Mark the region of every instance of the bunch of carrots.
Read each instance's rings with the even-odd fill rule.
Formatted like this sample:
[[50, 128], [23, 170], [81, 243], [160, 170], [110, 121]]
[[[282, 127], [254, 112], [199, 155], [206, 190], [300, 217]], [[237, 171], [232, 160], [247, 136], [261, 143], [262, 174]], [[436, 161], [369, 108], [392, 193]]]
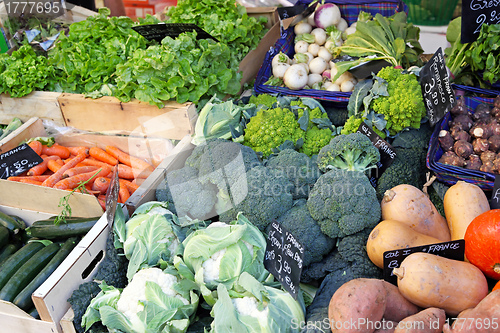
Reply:
[[31, 141], [29, 145], [44, 161], [33, 167], [24, 174], [7, 178], [9, 180], [72, 191], [81, 184], [85, 182], [85, 189], [80, 189], [81, 192], [95, 194], [101, 205], [105, 210], [105, 195], [110, 183], [114, 167], [117, 166], [119, 181], [119, 195], [118, 202], [124, 203], [139, 186], [142, 181], [149, 176], [154, 169], [154, 166], [139, 158], [130, 155], [114, 146], [108, 145], [103, 149], [96, 147], [88, 147], [84, 146], [72, 147], [63, 146], [56, 143], [49, 147], [38, 141]]

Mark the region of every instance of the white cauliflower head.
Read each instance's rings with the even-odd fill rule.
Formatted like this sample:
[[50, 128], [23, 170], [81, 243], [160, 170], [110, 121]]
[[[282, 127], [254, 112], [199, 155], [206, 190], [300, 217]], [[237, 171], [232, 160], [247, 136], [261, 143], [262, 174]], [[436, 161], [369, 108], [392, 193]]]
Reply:
[[174, 284], [178, 282], [177, 277], [168, 273], [164, 273], [161, 269], [154, 267], [140, 270], [134, 275], [131, 281], [123, 290], [117, 304], [117, 309], [132, 321], [138, 313], [144, 309], [142, 302], [146, 300], [145, 294], [146, 286], [146, 282], [150, 281], [158, 284], [164, 293], [168, 296], [177, 298], [182, 301], [185, 305], [189, 304], [189, 301], [176, 292], [173, 288]]

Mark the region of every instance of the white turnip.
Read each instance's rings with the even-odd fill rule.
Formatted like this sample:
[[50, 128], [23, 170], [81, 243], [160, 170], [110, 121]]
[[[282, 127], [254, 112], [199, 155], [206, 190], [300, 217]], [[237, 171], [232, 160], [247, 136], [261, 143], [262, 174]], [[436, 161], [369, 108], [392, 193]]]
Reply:
[[340, 91], [340, 86], [334, 83], [333, 83], [327, 87], [326, 90], [336, 92], [340, 92], [341, 90]]
[[309, 44], [305, 41], [302, 40], [295, 43], [294, 47], [295, 53], [304, 53], [308, 51], [308, 48]]
[[332, 58], [332, 54], [330, 52], [326, 47], [322, 46], [321, 46], [318, 51], [318, 52], [317, 56], [322, 58], [326, 60], [325, 61], [329, 62]]
[[273, 76], [279, 78], [283, 78], [285, 71], [291, 66], [287, 63], [278, 62], [275, 66], [272, 66], [272, 72]]
[[273, 57], [272, 62], [272, 67], [276, 66], [276, 64], [281, 63], [285, 63], [290, 64], [291, 60], [290, 59], [287, 55], [282, 52], [279, 53]]
[[308, 63], [312, 57], [304, 53], [296, 53], [293, 58], [293, 59], [292, 63]]
[[307, 85], [310, 87], [314, 87], [312, 86], [317, 83], [322, 81], [323, 78], [321, 74], [319, 74], [311, 73], [310, 75], [309, 73]]
[[[347, 71], [343, 73], [333, 82], [341, 86], [344, 81], [349, 81], [354, 78], [352, 74], [349, 72]], [[331, 76], [334, 77], [335, 75]]]
[[319, 45], [315, 43], [311, 43], [313, 44], [309, 44], [307, 51], [313, 55], [315, 57], [317, 57], [320, 49], [320, 45]]
[[314, 59], [314, 56], [309, 52], [305, 52], [304, 54], [308, 56], [309, 60], [308, 58], [307, 64], [308, 63], [313, 59]]
[[346, 20], [342, 18], [341, 19], [337, 25], [336, 24], [337, 29], [343, 32], [344, 31], [348, 28], [349, 25], [348, 24]]
[[322, 86], [323, 89], [327, 90], [333, 83], [330, 81], [325, 81]]
[[300, 22], [294, 26], [294, 32], [297, 36], [298, 35], [306, 33], [310, 33], [312, 30], [312, 26], [306, 21], [302, 21]]
[[327, 36], [327, 35], [324, 29], [320, 28], [315, 28], [310, 32], [315, 38], [315, 43], [321, 46], [322, 45], [326, 42]]
[[331, 78], [331, 71], [332, 70], [328, 69], [324, 71], [323, 70], [322, 76], [327, 79], [330, 80]]
[[354, 88], [355, 84], [351, 80], [347, 80], [343, 82], [342, 83], [340, 86], [340, 90], [343, 92], [351, 92]]
[[307, 85], [308, 79], [308, 74], [303, 64], [294, 64], [289, 67], [286, 71], [283, 77], [283, 80], [286, 87], [292, 90], [299, 90], [303, 88]]
[[313, 12], [312, 14], [307, 17], [307, 23], [308, 23], [313, 27], [317, 26], [315, 24], [315, 13]]
[[329, 26], [338, 24], [341, 18], [340, 10], [338, 6], [332, 3], [327, 3], [320, 5], [316, 8], [315, 13], [315, 26], [320, 28], [325, 29]]
[[344, 34], [347, 36], [354, 33], [355, 31], [356, 33], [356, 26], [350, 25], [352, 26], [349, 26], [346, 30], [345, 28]]
[[326, 70], [327, 66], [327, 62], [323, 58], [319, 57], [314, 57], [309, 64], [309, 69], [310, 73], [320, 74], [324, 72]]

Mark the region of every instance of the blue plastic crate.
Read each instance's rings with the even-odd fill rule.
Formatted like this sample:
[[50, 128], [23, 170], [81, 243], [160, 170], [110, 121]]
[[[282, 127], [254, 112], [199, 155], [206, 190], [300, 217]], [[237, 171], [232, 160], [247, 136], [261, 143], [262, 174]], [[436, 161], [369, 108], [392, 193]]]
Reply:
[[[339, 106], [346, 107], [351, 93], [349, 92], [334, 92], [322, 90], [310, 89], [293, 90], [283, 87], [264, 85], [272, 74], [272, 67], [271, 63], [274, 56], [280, 52], [284, 53], [291, 57], [294, 55], [294, 42], [295, 34], [292, 26], [286, 30], [282, 31], [281, 37], [267, 53], [263, 63], [257, 75], [254, 86], [255, 92], [262, 93], [289, 95], [303, 97], [310, 97], [333, 102]], [[362, 11], [368, 12], [374, 15], [379, 13], [385, 16], [390, 16], [400, 11], [407, 11], [407, 6], [400, 0], [373, 1], [369, 0], [353, 0], [349, 1], [331, 0], [325, 0], [326, 3], [334, 3], [339, 7], [342, 17], [347, 21], [349, 25], [356, 21], [359, 13]], [[297, 4], [309, 4], [311, 1], [298, 0]]]

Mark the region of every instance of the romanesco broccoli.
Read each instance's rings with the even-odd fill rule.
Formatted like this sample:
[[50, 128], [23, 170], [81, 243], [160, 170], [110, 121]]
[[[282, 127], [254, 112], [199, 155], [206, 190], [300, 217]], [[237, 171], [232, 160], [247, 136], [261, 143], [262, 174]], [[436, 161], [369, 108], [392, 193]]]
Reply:
[[303, 145], [299, 150], [300, 152], [310, 156], [318, 154], [322, 147], [326, 146], [332, 138], [332, 132], [329, 128], [320, 129], [316, 126], [314, 126], [306, 132]]
[[426, 109], [424, 103], [420, 85], [417, 78], [414, 74], [403, 74], [400, 69], [397, 69], [391, 66], [388, 66], [381, 69], [376, 75], [388, 82], [387, 90], [390, 96], [380, 96], [372, 101], [371, 106], [375, 113], [383, 114], [387, 122], [386, 127], [391, 135], [394, 135], [406, 128], [410, 127], [419, 129], [422, 118], [426, 116]]
[[272, 153], [272, 149], [279, 146], [288, 140], [295, 144], [299, 139], [305, 137], [305, 132], [301, 130], [294, 114], [291, 110], [284, 108], [275, 108], [273, 109], [261, 110], [253, 117], [250, 120], [246, 127], [244, 137], [244, 144], [250, 147], [257, 152], [261, 152], [265, 158]]

